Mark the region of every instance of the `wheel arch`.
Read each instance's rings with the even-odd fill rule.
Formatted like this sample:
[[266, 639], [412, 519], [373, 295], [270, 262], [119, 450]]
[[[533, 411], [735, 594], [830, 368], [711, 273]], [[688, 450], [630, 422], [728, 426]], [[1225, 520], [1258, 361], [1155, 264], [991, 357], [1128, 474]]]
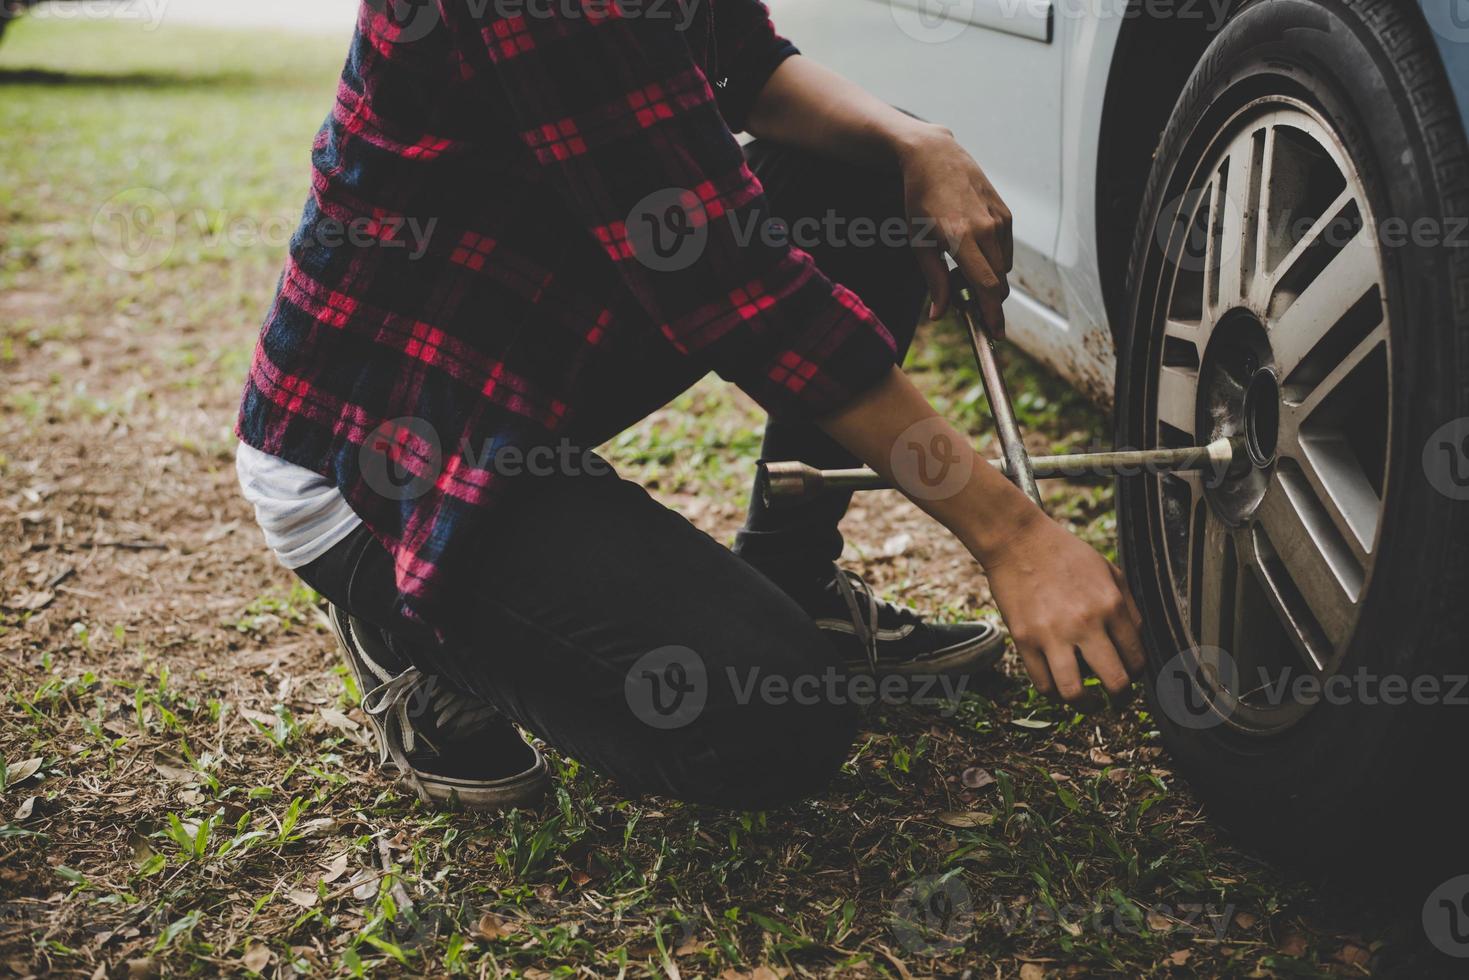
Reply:
[[1095, 186], [1097, 253], [1104, 302], [1114, 340], [1126, 319], [1128, 259], [1134, 230], [1157, 146], [1185, 84], [1223, 21], [1245, 0], [1227, 0], [1222, 17], [1207, 4], [1198, 5], [1203, 17], [1148, 17], [1143, 9], [1148, 0], [1129, 0], [1126, 17], [1114, 48], [1100, 123]]

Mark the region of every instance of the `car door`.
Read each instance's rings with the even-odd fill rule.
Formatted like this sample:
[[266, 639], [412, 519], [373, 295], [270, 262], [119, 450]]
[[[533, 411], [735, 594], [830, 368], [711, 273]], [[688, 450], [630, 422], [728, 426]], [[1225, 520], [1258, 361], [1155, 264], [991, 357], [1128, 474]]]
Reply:
[[1055, 263], [1061, 204], [1063, 53], [1057, 41], [1051, 0], [768, 0], [776, 27], [808, 55], [855, 80], [891, 104], [952, 129], [963, 146], [981, 163], [1014, 214], [1015, 269], [1010, 281], [1016, 293], [1006, 310], [1014, 333], [1030, 333], [1065, 316], [1065, 303]]

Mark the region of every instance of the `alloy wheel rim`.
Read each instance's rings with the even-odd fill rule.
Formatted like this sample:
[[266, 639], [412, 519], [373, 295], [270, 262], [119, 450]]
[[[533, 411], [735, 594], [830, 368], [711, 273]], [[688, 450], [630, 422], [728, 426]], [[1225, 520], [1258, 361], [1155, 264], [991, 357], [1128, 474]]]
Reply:
[[1200, 158], [1165, 240], [1168, 257], [1150, 370], [1151, 433], [1157, 445], [1201, 445], [1221, 437], [1242, 438], [1249, 465], [1227, 473], [1152, 476], [1149, 518], [1180, 650], [1195, 662], [1193, 675], [1223, 722], [1250, 734], [1274, 734], [1299, 722], [1314, 705], [1281, 693], [1280, 680], [1312, 675], [1322, 685], [1340, 669], [1371, 581], [1384, 509], [1391, 412], [1391, 346], [1381, 245], [1361, 176], [1332, 128], [1313, 108], [1289, 97], [1270, 97], [1247, 104], [1229, 120]]

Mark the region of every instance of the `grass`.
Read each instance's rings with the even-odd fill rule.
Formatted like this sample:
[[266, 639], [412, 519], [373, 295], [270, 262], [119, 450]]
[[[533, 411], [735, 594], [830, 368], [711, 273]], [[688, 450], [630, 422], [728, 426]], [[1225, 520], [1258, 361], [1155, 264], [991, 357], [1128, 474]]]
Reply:
[[[232, 482], [230, 425], [249, 352], [307, 184], [309, 141], [329, 105], [342, 52], [316, 39], [85, 23], [17, 22], [0, 56], [0, 654], [0, 963], [23, 975], [451, 975], [494, 976], [1353, 975], [1400, 972], [1414, 962], [1416, 921], [1344, 895], [1323, 895], [1258, 861], [1214, 828], [1170, 770], [1139, 705], [1087, 717], [1037, 699], [1015, 666], [941, 713], [889, 708], [874, 712], [835, 785], [821, 797], [781, 811], [727, 814], [656, 799], [626, 800], [599, 776], [556, 756], [556, 795], [537, 811], [488, 816], [428, 812], [371, 766], [356, 692], [311, 611], [316, 599], [267, 559]], [[722, 538], [736, 527], [761, 420], [743, 395], [707, 381], [613, 442], [608, 452], [620, 468]], [[949, 617], [984, 611], [988, 592], [953, 545], [909, 508], [872, 496], [853, 509], [848, 557], [886, 593]], [[1106, 422], [1063, 385], [1012, 358], [1022, 426], [1057, 450], [1100, 442]], [[920, 340], [909, 369], [942, 407], [982, 439], [988, 423], [964, 339], [941, 323]], [[1055, 489], [1050, 508], [1104, 551], [1114, 546], [1109, 488]], [[158, 267], [137, 274], [110, 213], [151, 205], [173, 244]]]

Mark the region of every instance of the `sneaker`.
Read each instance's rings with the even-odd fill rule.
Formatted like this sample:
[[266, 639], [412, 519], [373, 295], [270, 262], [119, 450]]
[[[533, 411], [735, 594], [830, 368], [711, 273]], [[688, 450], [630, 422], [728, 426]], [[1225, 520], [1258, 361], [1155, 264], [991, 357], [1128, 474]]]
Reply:
[[423, 803], [456, 804], [472, 810], [495, 810], [534, 804], [548, 787], [548, 767], [542, 755], [493, 706], [454, 689], [437, 676], [425, 674], [395, 649], [390, 635], [328, 603], [327, 618], [362, 694], [362, 704], [377, 738], [380, 765], [392, 765], [409, 782]]
[[987, 620], [948, 624], [928, 622], [914, 610], [878, 599], [864, 579], [852, 572], [833, 565], [834, 576], [797, 600], [840, 652], [847, 669], [855, 673], [871, 673], [879, 676], [929, 674], [960, 676], [993, 667], [1004, 652], [1004, 635], [995, 623]]

